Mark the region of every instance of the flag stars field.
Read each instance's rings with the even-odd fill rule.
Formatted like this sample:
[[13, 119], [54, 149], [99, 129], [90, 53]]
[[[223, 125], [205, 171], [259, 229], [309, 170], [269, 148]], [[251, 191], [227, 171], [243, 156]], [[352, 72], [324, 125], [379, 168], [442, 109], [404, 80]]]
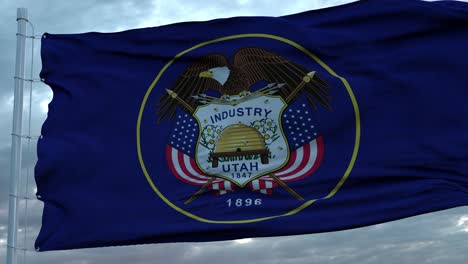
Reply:
[[287, 109], [287, 113], [282, 115], [284, 124], [286, 124], [284, 131], [289, 143], [293, 150], [298, 148], [304, 145], [304, 144], [313, 140], [319, 135], [315, 128], [312, 118], [308, 117], [308, 111], [298, 108], [304, 108], [308, 107], [304, 104], [300, 106], [289, 106], [289, 109]]
[[172, 135], [170, 144], [185, 153], [190, 154], [194, 153], [195, 145], [193, 142], [196, 142], [196, 134], [194, 133], [197, 129], [198, 126], [193, 118], [187, 114], [182, 115], [178, 115], [177, 118], [176, 126], [173, 131], [174, 131]]

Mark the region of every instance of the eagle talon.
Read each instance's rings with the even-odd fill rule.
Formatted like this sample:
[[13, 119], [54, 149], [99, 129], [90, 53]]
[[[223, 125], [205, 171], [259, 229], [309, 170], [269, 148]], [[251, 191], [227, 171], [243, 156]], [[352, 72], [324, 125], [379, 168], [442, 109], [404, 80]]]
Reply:
[[224, 94], [219, 98], [226, 101], [231, 101], [231, 97], [228, 95]]
[[250, 92], [245, 90], [244, 90], [239, 93], [239, 97], [244, 97], [250, 94]]

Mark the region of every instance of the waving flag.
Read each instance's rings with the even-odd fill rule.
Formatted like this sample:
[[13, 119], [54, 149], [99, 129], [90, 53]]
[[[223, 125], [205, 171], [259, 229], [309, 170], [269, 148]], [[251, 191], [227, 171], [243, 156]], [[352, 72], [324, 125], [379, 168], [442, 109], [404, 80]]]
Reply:
[[38, 196], [44, 203], [42, 228], [35, 243], [38, 251], [119, 245], [189, 241], [206, 241], [325, 232], [365, 226], [468, 204], [468, 123], [466, 107], [468, 75], [468, 7], [466, 3], [451, 1], [426, 2], [413, 0], [370, 0], [282, 17], [240, 17], [132, 30], [117, 33], [45, 34], [42, 39], [43, 68], [40, 75], [55, 93], [38, 144], [38, 162], [35, 169]]

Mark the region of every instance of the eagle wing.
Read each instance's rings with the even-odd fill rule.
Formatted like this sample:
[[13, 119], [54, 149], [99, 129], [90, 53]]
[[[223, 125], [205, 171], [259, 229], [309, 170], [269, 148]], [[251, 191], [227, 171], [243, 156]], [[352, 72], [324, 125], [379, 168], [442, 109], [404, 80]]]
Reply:
[[[183, 100], [186, 104], [193, 108], [195, 108], [197, 104], [197, 100], [191, 96], [204, 93], [208, 90], [213, 89], [218, 91], [223, 87], [220, 83], [211, 78], [200, 78], [199, 74], [212, 68], [225, 66], [229, 65], [227, 59], [223, 54], [214, 53], [216, 54], [208, 54], [201, 57], [187, 67], [174, 83], [169, 88], [178, 98], [179, 100]], [[160, 115], [158, 122], [169, 116], [169, 119], [173, 119], [176, 113], [176, 108], [179, 102], [169, 94], [165, 93], [160, 99], [158, 103], [158, 109], [156, 113]]]
[[267, 50], [253, 47], [239, 49], [234, 56], [234, 65], [242, 71], [247, 79], [250, 86], [261, 80], [271, 83], [283, 83], [286, 85], [278, 90], [279, 95], [286, 99], [288, 103], [294, 100], [298, 95], [303, 94], [309, 103], [316, 108], [318, 103], [331, 110], [331, 107], [328, 102], [332, 98], [327, 91], [330, 87], [325, 81], [315, 74], [311, 76], [309, 70], [305, 67], [282, 57], [274, 53]]

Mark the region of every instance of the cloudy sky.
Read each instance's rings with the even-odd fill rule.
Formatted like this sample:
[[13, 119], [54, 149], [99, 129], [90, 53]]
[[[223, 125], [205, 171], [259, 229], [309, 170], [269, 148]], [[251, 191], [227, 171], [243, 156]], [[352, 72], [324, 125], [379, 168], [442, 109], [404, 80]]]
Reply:
[[[457, 208], [359, 229], [322, 234], [273, 238], [251, 239], [211, 243], [191, 243], [165, 244], [37, 253], [31, 249], [39, 228], [42, 203], [35, 201], [29, 201], [27, 236], [22, 220], [19, 232], [20, 244], [27, 248], [27, 263], [184, 263], [390, 263], [465, 263], [468, 258], [468, 207]], [[220, 0], [214, 1], [188, 0], [86, 0], [74, 1], [52, 0], [0, 0], [0, 90], [0, 263], [5, 263], [7, 228], [8, 194], [11, 121], [16, 32], [16, 7], [27, 7], [37, 35], [47, 31], [51, 33], [74, 33], [92, 31], [109, 32], [141, 27], [155, 26], [183, 21], [204, 20], [242, 15], [267, 15], [276, 16], [349, 3], [351, 0], [298, 0], [294, 1], [276, 0]], [[32, 134], [37, 135], [47, 112], [47, 104], [51, 97], [48, 87], [37, 82], [33, 88]], [[34, 196], [34, 181], [30, 172], [35, 162], [35, 146], [33, 141], [29, 152], [25, 146], [23, 173], [29, 176], [28, 196]], [[34, 78], [38, 78], [40, 67], [39, 42], [35, 49]], [[29, 98], [25, 96], [25, 106], [28, 107]], [[23, 213], [23, 202], [19, 211]], [[29, 114], [25, 111], [25, 120]]]

